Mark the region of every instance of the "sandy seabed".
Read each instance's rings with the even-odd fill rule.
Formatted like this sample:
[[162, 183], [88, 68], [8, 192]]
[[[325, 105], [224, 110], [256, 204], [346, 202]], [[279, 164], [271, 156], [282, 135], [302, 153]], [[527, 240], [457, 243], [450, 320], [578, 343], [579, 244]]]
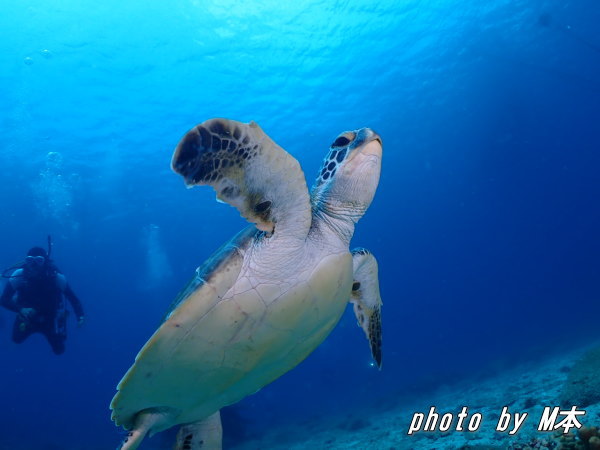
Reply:
[[[597, 347], [597, 343], [532, 363], [523, 364], [495, 375], [441, 388], [429, 396], [407, 403], [402, 401], [395, 407], [382, 412], [368, 411], [353, 414], [353, 423], [348, 423], [348, 417], [332, 416], [322, 420], [276, 429], [257, 438], [235, 446], [234, 450], [307, 449], [343, 449], [380, 450], [427, 449], [449, 450], [460, 449], [468, 450], [501, 449], [544, 448], [572, 448], [567, 446], [560, 447], [557, 437], [565, 428], [554, 431], [537, 431], [546, 407], [560, 406], [560, 395], [572, 367], [590, 348]], [[411, 435], [407, 435], [415, 412], [424, 413], [423, 426], [433, 405], [439, 415], [437, 423], [439, 428], [443, 414], [452, 413], [452, 421], [448, 431], [416, 431]], [[600, 426], [600, 402], [577, 409], [585, 411], [585, 415], [576, 417], [583, 427]], [[515, 413], [528, 413], [517, 432], [509, 434], [515, 427]], [[457, 431], [458, 415], [464, 406], [468, 407], [468, 414], [463, 420], [462, 427], [464, 431]], [[473, 427], [478, 423], [474, 413], [480, 413], [480, 427], [474, 432], [465, 431], [470, 422]], [[505, 431], [496, 431], [500, 421], [509, 427]], [[509, 423], [502, 414], [504, 406], [511, 415]], [[556, 424], [567, 416], [558, 414]], [[561, 412], [569, 409], [563, 406]]]

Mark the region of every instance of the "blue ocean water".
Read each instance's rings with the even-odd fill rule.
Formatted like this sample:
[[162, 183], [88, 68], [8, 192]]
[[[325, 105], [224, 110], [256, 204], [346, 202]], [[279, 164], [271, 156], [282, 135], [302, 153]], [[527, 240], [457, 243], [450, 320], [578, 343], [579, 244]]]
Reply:
[[[301, 162], [310, 185], [331, 142], [341, 131], [367, 126], [377, 130], [384, 140], [383, 174], [375, 201], [357, 227], [352, 245], [369, 248], [379, 260], [383, 311], [383, 371], [372, 368], [368, 346], [350, 309], [329, 338], [302, 365], [226, 412], [225, 433], [229, 447], [247, 436], [310, 418], [384, 409], [441, 385], [550, 354], [600, 337], [600, 207], [600, 6], [597, 1], [380, 1], [230, 1], [116, 2], [25, 0], [0, 6], [0, 162], [1, 166], [0, 265], [11, 266], [33, 245], [45, 245], [48, 233], [54, 241], [53, 257], [82, 301], [88, 321], [79, 330], [71, 316], [66, 354], [56, 358], [42, 337], [34, 336], [18, 347], [9, 340], [14, 314], [0, 310], [0, 424], [0, 449], [113, 449], [123, 434], [111, 423], [108, 405], [118, 382], [176, 294], [203, 260], [246, 224], [232, 207], [216, 204], [211, 188], [185, 190], [181, 178], [168, 169], [172, 151], [182, 135], [195, 124], [216, 116], [258, 122], [271, 137]], [[158, 437], [147, 442], [147, 448], [171, 448]]]

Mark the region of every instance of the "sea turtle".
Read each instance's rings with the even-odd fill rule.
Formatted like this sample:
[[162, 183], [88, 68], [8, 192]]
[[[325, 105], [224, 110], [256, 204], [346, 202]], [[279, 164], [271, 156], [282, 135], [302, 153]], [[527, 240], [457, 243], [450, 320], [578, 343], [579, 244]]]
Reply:
[[191, 129], [177, 145], [172, 160], [172, 169], [183, 177], [187, 185], [211, 185], [217, 193], [217, 199], [235, 206], [244, 218], [254, 223], [225, 244], [204, 263], [177, 297], [159, 328], [144, 346], [119, 384], [111, 404], [112, 418], [116, 424], [130, 430], [121, 449], [136, 449], [145, 436], [182, 423], [175, 449], [221, 448], [222, 433], [219, 410], [253, 393], [299, 364], [327, 337], [339, 320], [348, 302], [353, 303], [358, 322], [366, 334], [376, 364], [381, 368], [381, 307], [376, 260], [367, 249], [348, 250], [356, 222], [362, 217], [373, 199], [380, 176], [382, 145], [380, 137], [368, 128], [342, 133], [334, 140], [310, 195], [299, 163], [265, 134], [255, 122], [247, 124], [225, 119], [211, 119]]

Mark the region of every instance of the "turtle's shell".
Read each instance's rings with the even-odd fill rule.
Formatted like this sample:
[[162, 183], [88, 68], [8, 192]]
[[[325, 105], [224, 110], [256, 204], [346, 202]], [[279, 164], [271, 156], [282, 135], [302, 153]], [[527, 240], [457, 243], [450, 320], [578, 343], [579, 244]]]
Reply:
[[280, 279], [271, 277], [261, 279], [252, 269], [250, 261], [263, 260], [272, 249], [262, 243], [263, 234], [252, 227], [237, 235], [202, 266], [158, 329], [137, 356], [135, 362], [118, 386], [119, 391], [112, 401], [113, 421], [130, 429], [138, 412], [152, 408], [168, 411], [169, 420], [152, 431], [159, 431], [179, 423], [186, 423], [198, 421], [254, 392], [294, 367], [311, 353], [328, 335], [340, 318], [349, 299], [352, 285], [352, 258], [348, 252], [324, 255], [308, 240], [299, 257], [300, 267], [282, 266]]

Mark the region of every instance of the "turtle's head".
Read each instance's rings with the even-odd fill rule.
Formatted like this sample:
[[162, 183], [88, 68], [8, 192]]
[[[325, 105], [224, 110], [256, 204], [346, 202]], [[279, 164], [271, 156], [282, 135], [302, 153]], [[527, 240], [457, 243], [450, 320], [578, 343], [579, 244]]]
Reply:
[[368, 128], [363, 128], [358, 130], [345, 132], [339, 135], [330, 146], [330, 151], [325, 159], [319, 175], [312, 190], [311, 198], [313, 205], [313, 211], [317, 212], [321, 211], [337, 219], [351, 219], [354, 224], [361, 218], [373, 200], [379, 181], [381, 167], [382, 149], [382, 141], [378, 134]]

